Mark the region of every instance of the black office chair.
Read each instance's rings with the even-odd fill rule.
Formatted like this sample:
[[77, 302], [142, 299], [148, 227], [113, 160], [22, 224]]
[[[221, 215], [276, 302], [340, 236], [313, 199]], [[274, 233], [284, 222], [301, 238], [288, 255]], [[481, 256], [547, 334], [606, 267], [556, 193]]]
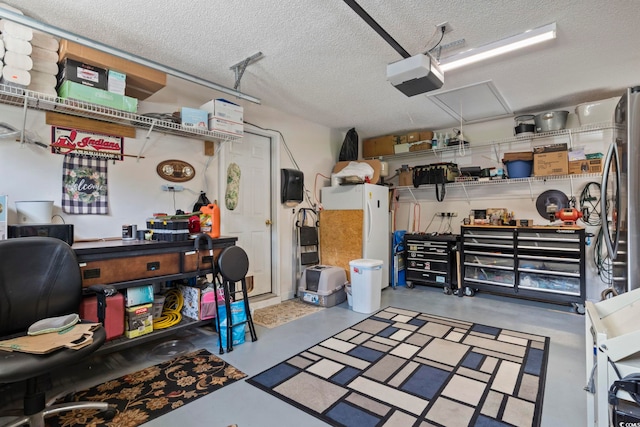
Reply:
[[[65, 241], [49, 237], [25, 237], [0, 241], [0, 341], [27, 334], [27, 328], [38, 320], [61, 316], [78, 312], [82, 296], [82, 288], [80, 268], [74, 252]], [[40, 384], [52, 371], [78, 362], [90, 356], [105, 342], [106, 334], [103, 326], [93, 332], [93, 343], [78, 350], [66, 349], [56, 350], [47, 354], [33, 354], [0, 350], [0, 383], [26, 382], [23, 411], [0, 414], [19, 417], [5, 425], [15, 427], [26, 425], [44, 427], [44, 416], [75, 409], [97, 409], [105, 412], [105, 418], [113, 417], [114, 412], [106, 402], [78, 402], [55, 404], [45, 402], [45, 393]]]
[[[233, 327], [246, 324], [249, 328], [250, 335], [253, 341], [257, 341], [257, 335], [250, 311], [246, 280], [246, 276], [249, 266], [249, 261], [246, 253], [240, 246], [231, 246], [222, 250], [218, 258], [217, 264], [219, 273], [222, 277], [222, 283], [225, 296], [225, 307], [227, 315], [227, 352], [233, 351], [232, 336]], [[233, 324], [230, 303], [236, 300], [235, 293], [241, 293], [244, 303], [244, 307], [247, 320]], [[236, 291], [236, 283], [241, 282], [241, 289]], [[221, 351], [222, 353], [222, 344], [220, 340]]]

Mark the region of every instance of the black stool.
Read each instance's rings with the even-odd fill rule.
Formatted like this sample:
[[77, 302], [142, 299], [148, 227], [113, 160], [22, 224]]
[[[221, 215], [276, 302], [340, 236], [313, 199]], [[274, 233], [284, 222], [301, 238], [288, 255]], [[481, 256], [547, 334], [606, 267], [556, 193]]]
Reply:
[[[218, 270], [222, 277], [223, 281], [223, 287], [225, 298], [225, 305], [227, 316], [227, 352], [233, 351], [232, 338], [232, 333], [233, 327], [246, 324], [248, 325], [252, 341], [256, 341], [257, 337], [250, 310], [246, 284], [246, 276], [249, 266], [249, 262], [247, 254], [241, 247], [235, 246], [231, 246], [222, 250], [218, 258]], [[235, 294], [240, 293], [241, 291], [244, 302], [244, 308], [246, 315], [246, 320], [232, 325], [231, 309], [230, 304], [232, 299], [235, 300]], [[236, 291], [235, 286], [237, 282], [241, 282], [241, 289]]]

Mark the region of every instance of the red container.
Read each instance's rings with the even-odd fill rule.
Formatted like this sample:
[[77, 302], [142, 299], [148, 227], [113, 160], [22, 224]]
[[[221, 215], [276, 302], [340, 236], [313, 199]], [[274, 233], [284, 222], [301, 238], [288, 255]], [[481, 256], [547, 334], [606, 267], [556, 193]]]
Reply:
[[[124, 334], [125, 326], [124, 320], [125, 316], [125, 307], [124, 296], [121, 292], [115, 295], [107, 298], [107, 304], [105, 318], [106, 339], [109, 340], [122, 336]], [[79, 311], [80, 319], [97, 322], [98, 321], [97, 310], [97, 299], [95, 295], [83, 297]]]

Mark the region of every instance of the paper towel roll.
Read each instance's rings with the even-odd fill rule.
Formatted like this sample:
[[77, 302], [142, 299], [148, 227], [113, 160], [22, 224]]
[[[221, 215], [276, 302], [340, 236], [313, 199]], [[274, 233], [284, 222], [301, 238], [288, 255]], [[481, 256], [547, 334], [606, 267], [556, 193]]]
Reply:
[[35, 30], [33, 32], [33, 37], [31, 43], [33, 46], [56, 52], [58, 51], [59, 47], [59, 41], [52, 36], [42, 32]]
[[32, 82], [27, 88], [28, 90], [42, 94], [48, 95], [53, 97], [57, 97], [58, 95], [55, 86], [50, 86], [34, 85]]
[[28, 71], [32, 69], [33, 65], [33, 62], [30, 56], [20, 54], [10, 51], [5, 51], [4, 61], [5, 65], [17, 68]]
[[14, 52], [19, 54], [26, 55], [30, 55], [32, 52], [32, 44], [28, 41], [22, 40], [3, 33], [2, 37], [4, 42], [5, 50]]
[[33, 38], [33, 32], [31, 28], [25, 26], [5, 19], [0, 19], [0, 30], [2, 33], [22, 40], [29, 41]]
[[31, 58], [34, 60], [39, 60], [53, 62], [57, 62], [58, 58], [58, 54], [50, 50], [44, 49], [39, 47], [33, 46], [32, 49]]
[[57, 75], [59, 71], [58, 64], [55, 62], [34, 59], [32, 58], [33, 65], [32, 70], [55, 76]]
[[57, 84], [57, 78], [53, 75], [31, 70], [31, 81], [30, 86], [32, 85], [46, 87], [51, 87], [55, 88]]
[[6, 65], [2, 70], [2, 80], [4, 84], [10, 84], [17, 85], [22, 87], [26, 87], [30, 84], [31, 80], [30, 72], [22, 69]]

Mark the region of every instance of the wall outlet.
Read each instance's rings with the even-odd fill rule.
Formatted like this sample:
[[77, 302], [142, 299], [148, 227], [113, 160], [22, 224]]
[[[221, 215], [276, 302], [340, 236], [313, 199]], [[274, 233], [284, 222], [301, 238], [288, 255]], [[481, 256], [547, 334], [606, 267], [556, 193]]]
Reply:
[[184, 187], [181, 185], [162, 185], [161, 187], [162, 191], [168, 191], [179, 192], [184, 190]]
[[459, 213], [455, 212], [439, 212], [438, 211], [437, 216], [445, 218], [452, 217], [457, 217]]

